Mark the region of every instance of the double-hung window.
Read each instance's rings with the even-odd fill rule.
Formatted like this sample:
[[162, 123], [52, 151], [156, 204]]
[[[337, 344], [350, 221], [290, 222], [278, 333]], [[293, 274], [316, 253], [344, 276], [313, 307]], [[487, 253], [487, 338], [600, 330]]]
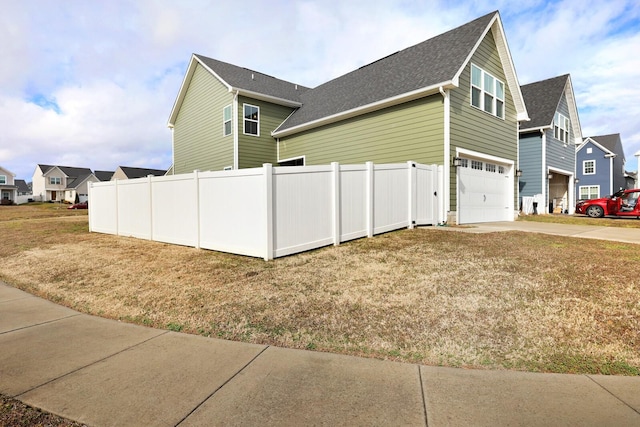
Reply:
[[50, 177], [49, 179], [50, 185], [60, 185], [61, 183], [61, 178], [59, 177]]
[[584, 161], [583, 162], [583, 174], [586, 175], [594, 175], [596, 172], [595, 167], [596, 169], [595, 160], [586, 160]]
[[504, 119], [505, 111], [504, 102], [505, 104], [505, 88], [504, 83], [475, 65], [471, 64], [471, 105], [497, 117]]
[[580, 186], [579, 189], [579, 193], [580, 200], [586, 200], [599, 198], [599, 187], [600, 186], [597, 185], [593, 186]]
[[223, 136], [227, 136], [232, 134], [232, 107], [233, 106], [229, 105], [223, 108]]
[[554, 137], [565, 144], [568, 143], [569, 137], [569, 119], [565, 116], [557, 112], [556, 112], [554, 116]]
[[0, 175], [0, 184], [7, 184], [7, 180], [6, 175]]
[[245, 104], [243, 105], [244, 119], [244, 134], [259, 136], [259, 107], [253, 105]]

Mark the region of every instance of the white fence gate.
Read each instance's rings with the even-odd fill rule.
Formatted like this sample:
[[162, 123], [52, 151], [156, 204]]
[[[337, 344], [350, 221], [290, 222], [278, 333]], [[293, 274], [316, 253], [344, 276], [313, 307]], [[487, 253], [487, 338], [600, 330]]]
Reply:
[[93, 183], [89, 183], [89, 231], [133, 237], [270, 259], [401, 228], [444, 222], [442, 192], [442, 167], [413, 163], [375, 165], [369, 162], [363, 165], [343, 165], [276, 167], [266, 163], [262, 168], [208, 172]]

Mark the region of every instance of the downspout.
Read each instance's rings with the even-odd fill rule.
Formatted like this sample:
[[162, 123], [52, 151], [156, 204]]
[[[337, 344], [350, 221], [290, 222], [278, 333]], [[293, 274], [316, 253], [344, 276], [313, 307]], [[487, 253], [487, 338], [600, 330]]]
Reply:
[[175, 153], [175, 136], [174, 127], [170, 125], [170, 129], [172, 134], [172, 163], [173, 167], [172, 174], [175, 175], [176, 173]]
[[[444, 154], [443, 160], [444, 164], [443, 189], [444, 187], [443, 202], [443, 212], [441, 212], [441, 218], [445, 224], [448, 220], [448, 216], [451, 206], [450, 181], [451, 166], [450, 149], [450, 100], [449, 91], [440, 86], [438, 91], [442, 94], [444, 102]], [[456, 224], [458, 221], [457, 212], [456, 214]]]
[[233, 111], [233, 115], [232, 119], [234, 124], [233, 127], [233, 163], [233, 169], [236, 170], [239, 168], [239, 141], [238, 110], [238, 100], [239, 90], [236, 90], [234, 96], [233, 101], [233, 105], [232, 109]]
[[547, 174], [548, 176], [548, 171], [546, 157], [546, 133], [544, 129], [540, 129], [541, 135], [541, 153], [542, 158], [541, 167], [541, 179], [542, 201], [545, 205], [543, 206], [539, 206], [540, 210], [539, 209], [538, 213], [548, 213], [548, 209], [549, 201], [547, 197], [548, 192], [547, 192], [549, 184]]

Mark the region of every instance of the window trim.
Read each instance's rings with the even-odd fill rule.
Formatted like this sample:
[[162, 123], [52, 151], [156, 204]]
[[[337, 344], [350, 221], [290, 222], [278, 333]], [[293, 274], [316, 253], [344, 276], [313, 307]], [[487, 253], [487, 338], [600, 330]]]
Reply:
[[[233, 116], [232, 104], [230, 104], [224, 107], [223, 108], [222, 118], [223, 124], [223, 137], [229, 136], [233, 134], [233, 128], [232, 124]], [[227, 111], [228, 109], [229, 116], [227, 120], [225, 116], [225, 115]], [[226, 126], [228, 122], [229, 124], [229, 131], [227, 134], [227, 128]]]
[[[62, 184], [62, 180], [60, 177], [56, 177], [50, 176], [49, 179], [49, 185], [60, 185]], [[53, 181], [54, 180], [56, 181]]]
[[[589, 200], [596, 199], [600, 197], [600, 185], [585, 185], [583, 186], [579, 186], [578, 188], [578, 192], [579, 200]], [[585, 189], [590, 189], [587, 192], [590, 197], [592, 194], [590, 190], [592, 189], [596, 189], [596, 192], [595, 197], [591, 198], [585, 198], [587, 199], [582, 198], [582, 190]]]
[[[505, 83], [482, 68], [471, 62], [470, 75], [470, 105], [475, 108], [500, 119], [505, 120], [506, 112], [506, 104], [505, 99], [506, 87]], [[474, 68], [480, 71], [480, 83], [482, 86], [475, 85], [473, 82], [473, 76]], [[494, 84], [491, 92], [485, 89], [485, 80], [487, 77], [491, 78]], [[479, 105], [474, 105], [473, 100], [474, 99], [473, 95], [474, 89], [479, 90]], [[489, 112], [485, 107], [485, 101], [486, 97], [491, 97], [491, 109]], [[497, 92], [498, 82], [502, 88], [502, 97], [499, 99]], [[497, 114], [499, 102], [501, 103], [501, 115]]]
[[7, 177], [6, 175], [0, 175], [0, 185], [7, 185], [8, 182]]
[[565, 144], [569, 143], [570, 125], [570, 119], [561, 113], [556, 111], [553, 122], [554, 138]]
[[[583, 160], [582, 171], [583, 175], [595, 175], [596, 173], [596, 161], [591, 159], [589, 160]], [[593, 163], [593, 172], [588, 172], [586, 171], [586, 167], [588, 162]]]
[[[259, 137], [260, 135], [260, 107], [256, 105], [251, 104], [243, 103], [243, 134], [246, 135], [255, 136]], [[252, 107], [257, 109], [257, 120], [249, 119], [247, 119], [245, 109], [247, 107]], [[255, 122], [257, 125], [257, 133], [253, 134], [254, 133], [247, 133], [246, 130], [246, 123], [249, 122]]]

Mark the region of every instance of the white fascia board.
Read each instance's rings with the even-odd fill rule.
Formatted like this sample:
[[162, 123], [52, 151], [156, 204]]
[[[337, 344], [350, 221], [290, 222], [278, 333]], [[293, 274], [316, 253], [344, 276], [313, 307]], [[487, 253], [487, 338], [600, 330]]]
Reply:
[[439, 88], [452, 88], [457, 87], [452, 81], [448, 81], [419, 89], [369, 104], [338, 113], [305, 123], [280, 131], [277, 129], [270, 134], [274, 137], [283, 137], [300, 132], [351, 118], [399, 104], [424, 97], [439, 93]]
[[571, 78], [569, 74], [565, 88], [565, 97], [566, 95], [569, 111], [570, 119], [573, 130], [575, 140], [582, 141], [583, 138], [581, 128], [575, 97], [572, 85]]
[[545, 125], [547, 126], [532, 127], [534, 128], [519, 129], [519, 132], [520, 134], [529, 132], [538, 131], [543, 131], [547, 130], [552, 129], [552, 125]]
[[170, 128], [174, 127], [176, 118], [186, 95], [189, 86], [197, 65], [200, 65], [204, 68], [220, 81], [223, 85], [229, 89], [232, 87], [205, 64], [194, 54], [192, 54], [189, 65], [184, 77], [179, 91], [170, 114], [167, 126]]
[[452, 81], [458, 83], [460, 76], [486, 36], [492, 29], [496, 45], [501, 61], [508, 85], [514, 101], [518, 121], [528, 121], [530, 120], [523, 97], [513, 61], [508, 45], [500, 17], [497, 11], [494, 16], [472, 50], [471, 51], [454, 77]]
[[515, 161], [513, 160], [495, 156], [475, 151], [462, 148], [456, 148], [457, 155], [461, 155], [466, 156], [478, 158], [494, 162], [499, 163], [507, 164], [511, 166], [515, 165]]
[[587, 137], [584, 142], [584, 143], [579, 146], [576, 151], [579, 151], [588, 142], [590, 142], [605, 153], [606, 154], [610, 154], [615, 155], [615, 153], [603, 146], [591, 137]]
[[255, 99], [264, 101], [283, 106], [297, 108], [301, 107], [302, 103], [268, 95], [260, 93], [233, 87], [229, 87], [229, 92], [237, 92], [239, 95]]

